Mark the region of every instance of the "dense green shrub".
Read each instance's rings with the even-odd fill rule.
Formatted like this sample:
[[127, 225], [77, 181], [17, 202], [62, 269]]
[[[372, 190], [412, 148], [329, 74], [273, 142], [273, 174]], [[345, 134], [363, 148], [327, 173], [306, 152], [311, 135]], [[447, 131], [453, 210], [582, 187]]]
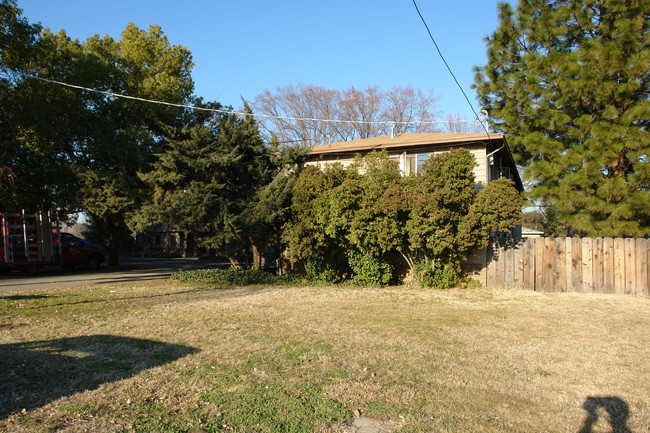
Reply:
[[501, 180], [490, 183], [477, 193], [473, 171], [477, 161], [467, 149], [456, 149], [445, 153], [432, 155], [423, 165], [418, 176], [402, 177], [397, 163], [389, 159], [386, 152], [372, 152], [363, 158], [358, 157], [349, 168], [338, 166], [327, 167], [322, 171], [316, 167], [308, 167], [301, 172], [295, 184], [292, 205], [292, 219], [283, 227], [283, 237], [290, 259], [304, 264], [309, 277], [332, 282], [351, 277], [352, 284], [382, 286], [391, 282], [396, 265], [403, 260], [421, 285], [444, 288], [453, 286], [459, 282], [462, 260], [478, 249], [487, 246], [490, 231], [507, 231], [519, 222], [523, 201], [511, 181]]
[[458, 276], [458, 272], [453, 265], [436, 261], [435, 262], [427, 258], [425, 258], [416, 262], [414, 268], [418, 281], [422, 287], [449, 288], [457, 286], [460, 281]]
[[305, 266], [308, 277], [312, 280], [333, 283], [339, 281], [342, 277], [341, 273], [337, 267], [335, 262], [322, 259], [312, 258], [306, 261]]
[[364, 254], [355, 250], [351, 250], [348, 255], [349, 264], [354, 274], [352, 281], [355, 285], [370, 286], [387, 286], [391, 281], [393, 276], [394, 266], [382, 257], [369, 254]]

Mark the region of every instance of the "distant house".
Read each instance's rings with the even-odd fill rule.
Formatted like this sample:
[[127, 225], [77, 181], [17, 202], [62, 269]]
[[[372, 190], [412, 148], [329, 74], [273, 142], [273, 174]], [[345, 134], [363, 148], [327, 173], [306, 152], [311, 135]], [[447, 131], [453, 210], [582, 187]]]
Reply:
[[[519, 191], [523, 191], [523, 184], [504, 135], [495, 134], [475, 133], [405, 133], [394, 136], [386, 136], [320, 145], [313, 147], [306, 161], [306, 165], [318, 166], [322, 168], [330, 164], [339, 163], [344, 166], [352, 164], [356, 155], [365, 155], [374, 150], [385, 150], [391, 160], [398, 162], [401, 173], [405, 176], [417, 173], [425, 161], [432, 155], [443, 153], [458, 148], [465, 148], [473, 154], [476, 160], [474, 174], [477, 190], [492, 181], [504, 177], [511, 179]], [[486, 284], [487, 249], [481, 249], [469, 258], [462, 266], [472, 277]], [[521, 236], [521, 230], [519, 225], [513, 234], [516, 238]]]
[[485, 184], [502, 177], [512, 179], [519, 190], [523, 192], [523, 185], [505, 138], [505, 136], [497, 134], [473, 133], [406, 133], [395, 136], [384, 136], [315, 146], [311, 151], [305, 164], [323, 167], [328, 164], [339, 163], [346, 167], [353, 162], [355, 155], [365, 155], [374, 150], [386, 150], [390, 159], [399, 163], [400, 171], [405, 175], [416, 174], [422, 165], [431, 155], [446, 152], [456, 148], [464, 148], [468, 150], [475, 156], [476, 162], [474, 173], [477, 189], [481, 189]]
[[542, 237], [544, 236], [544, 232], [530, 228], [521, 226], [521, 237], [524, 238], [531, 238]]

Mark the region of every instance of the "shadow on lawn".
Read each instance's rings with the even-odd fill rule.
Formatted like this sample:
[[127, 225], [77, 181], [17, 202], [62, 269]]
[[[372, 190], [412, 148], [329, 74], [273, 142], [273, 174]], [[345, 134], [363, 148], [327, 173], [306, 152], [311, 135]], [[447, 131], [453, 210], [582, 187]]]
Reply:
[[627, 426], [627, 420], [629, 416], [629, 406], [625, 401], [617, 397], [588, 397], [583, 404], [583, 407], [587, 413], [582, 429], [577, 433], [593, 433], [594, 426], [598, 420], [600, 413], [607, 413], [608, 417], [608, 421], [611, 427], [611, 433], [632, 433]]
[[29, 410], [46, 404], [58, 398], [71, 395], [77, 392], [94, 389], [104, 383], [108, 383], [130, 377], [143, 370], [168, 363], [198, 351], [189, 347], [155, 341], [108, 335], [94, 335], [59, 339], [0, 345], [0, 420], [23, 409]]
[[[208, 288], [200, 288], [190, 289], [173, 292], [169, 292], [139, 296], [123, 297], [116, 296], [97, 299], [90, 299], [78, 301], [36, 305], [29, 307], [22, 307], [26, 309], [40, 309], [60, 307], [87, 304], [94, 304], [118, 301], [129, 301], [146, 300], [160, 298], [172, 298], [176, 296], [195, 294], [207, 294], [218, 293], [213, 297], [216, 299], [226, 299], [243, 297], [259, 293], [266, 290], [271, 290], [273, 286], [259, 285], [251, 285], [249, 286], [219, 286]], [[37, 299], [46, 298], [55, 298], [55, 296], [49, 295], [45, 296], [32, 297], [28, 296], [22, 297], [0, 297], [0, 299], [17, 300]]]

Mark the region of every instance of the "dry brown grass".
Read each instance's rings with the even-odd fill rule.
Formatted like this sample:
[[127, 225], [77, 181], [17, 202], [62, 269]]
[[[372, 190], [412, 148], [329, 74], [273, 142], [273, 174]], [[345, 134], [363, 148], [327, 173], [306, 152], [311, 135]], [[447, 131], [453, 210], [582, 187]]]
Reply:
[[[16, 359], [0, 362], [0, 375], [5, 385], [0, 400], [11, 407], [0, 421], [0, 431], [14, 432], [149, 431], [187, 431], [200, 427], [208, 431], [230, 428], [241, 431], [292, 431], [288, 429], [232, 424], [237, 402], [246, 402], [260, 388], [278, 392], [260, 400], [279, 409], [293, 407], [288, 393], [313, 395], [332, 404], [323, 413], [341, 406], [349, 414], [355, 409], [396, 419], [402, 432], [627, 432], [650, 432], [650, 299], [630, 296], [532, 293], [502, 290], [423, 290], [402, 288], [362, 289], [343, 287], [252, 287], [225, 289], [163, 281], [136, 284], [106, 285], [37, 293], [46, 297], [21, 296], [0, 298], [0, 353], [42, 357], [51, 375], [60, 375], [71, 367], [80, 373], [65, 375], [39, 398], [23, 410], [12, 383], [45, 380], [25, 373]], [[288, 416], [307, 419], [316, 431], [338, 431], [342, 420], [330, 425], [299, 406]], [[121, 337], [120, 341], [106, 341], [104, 336]], [[25, 342], [45, 342], [38, 347]]]

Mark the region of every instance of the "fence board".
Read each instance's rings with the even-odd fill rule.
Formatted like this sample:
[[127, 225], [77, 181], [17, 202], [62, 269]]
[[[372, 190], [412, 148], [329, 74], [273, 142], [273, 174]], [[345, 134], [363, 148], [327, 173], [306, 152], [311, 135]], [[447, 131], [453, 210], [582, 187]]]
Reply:
[[593, 239], [589, 238], [581, 238], [582, 248], [582, 268], [583, 290], [585, 292], [593, 292], [594, 287], [593, 278]]
[[506, 263], [505, 250], [503, 246], [500, 243], [498, 246], [498, 254], [500, 259], [497, 263], [496, 274], [496, 280], [499, 287], [505, 287], [505, 267]]
[[541, 238], [537, 238], [535, 244], [535, 253], [536, 257], [535, 264], [535, 291], [545, 291], [544, 278], [545, 256], [545, 241]]
[[618, 294], [625, 294], [625, 256], [624, 239], [620, 238], [614, 238], [614, 292]]
[[555, 242], [554, 238], [545, 238], [544, 279], [544, 291], [551, 292], [555, 291], [554, 282], [554, 264], [555, 254], [554, 252]]
[[523, 280], [524, 268], [523, 263], [524, 259], [523, 254], [523, 246], [521, 243], [515, 247], [514, 268], [514, 288], [519, 289], [523, 289]]
[[533, 238], [531, 239], [526, 239], [523, 243], [523, 248], [524, 260], [523, 258], [524, 275], [523, 288], [530, 290], [535, 290], [535, 239]]
[[635, 239], [628, 238], [624, 240], [625, 248], [625, 294], [636, 294], [636, 264], [635, 243]]
[[636, 256], [636, 295], [649, 296], [649, 281], [650, 275], [648, 259], [648, 246], [650, 243], [650, 239], [642, 239], [640, 238], [635, 240]]
[[496, 272], [497, 262], [498, 258], [495, 251], [497, 247], [493, 240], [488, 247], [487, 256], [487, 260], [486, 281], [487, 287], [497, 287], [496, 280]]
[[602, 288], [604, 293], [614, 293], [614, 242], [613, 238], [603, 238], [603, 284]]
[[583, 292], [582, 267], [582, 253], [581, 240], [578, 238], [571, 238], [572, 246], [572, 252], [571, 261], [572, 273], [571, 292]]
[[566, 280], [566, 284], [567, 292], [573, 291], [572, 284], [573, 286], [573, 279], [572, 256], [572, 252], [573, 246], [572, 239], [567, 237], [568, 238], [564, 238], [565, 244], [565, 258]]
[[603, 293], [604, 270], [603, 263], [603, 238], [593, 238], [593, 280], [594, 292]]
[[505, 281], [504, 287], [509, 288], [514, 288], [514, 248], [506, 248], [505, 250], [504, 283]]
[[566, 242], [564, 238], [555, 238], [555, 253], [554, 264], [556, 268], [555, 273], [555, 291], [566, 292], [567, 290], [567, 283], [566, 260]]

